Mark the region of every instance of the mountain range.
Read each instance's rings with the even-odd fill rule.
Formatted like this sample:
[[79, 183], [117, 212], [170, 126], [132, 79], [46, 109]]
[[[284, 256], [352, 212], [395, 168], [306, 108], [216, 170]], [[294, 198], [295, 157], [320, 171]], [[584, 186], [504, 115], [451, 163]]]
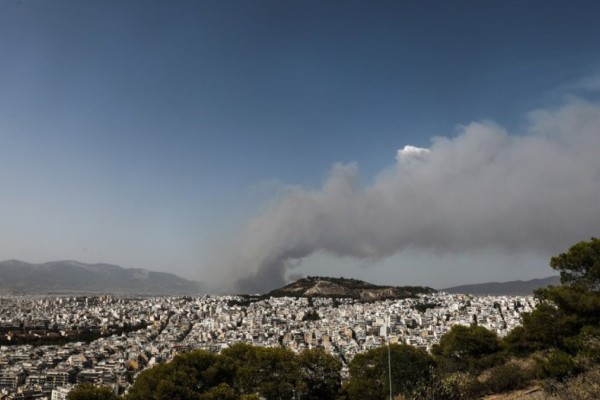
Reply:
[[[0, 293], [103, 293], [126, 294], [167, 295], [197, 295], [206, 291], [202, 283], [185, 279], [170, 273], [156, 272], [138, 268], [123, 268], [119, 266], [104, 263], [88, 264], [75, 261], [59, 261], [36, 264], [15, 260], [0, 261]], [[266, 294], [272, 296], [338, 297], [349, 297], [366, 300], [413, 297], [420, 293], [432, 293], [437, 291], [431, 288], [419, 286], [381, 286], [350, 278], [333, 278], [308, 276]], [[457, 286], [440, 290], [447, 293], [458, 293], [478, 295], [531, 295], [536, 288], [560, 284], [558, 275], [542, 279], [535, 279], [527, 281], [495, 282]]]
[[521, 280], [505, 282], [492, 282], [477, 284], [462, 285], [444, 289], [440, 290], [447, 293], [454, 293], [480, 295], [531, 295], [535, 289], [552, 285], [560, 285], [560, 276], [553, 276], [542, 279], [535, 279], [524, 281]]
[[34, 264], [16, 260], [0, 261], [0, 291], [14, 293], [114, 293], [167, 295], [172, 294], [199, 294], [202, 286], [199, 282], [190, 281], [170, 273], [157, 272], [136, 268], [124, 268], [109, 264], [87, 264], [75, 261], [59, 261]]

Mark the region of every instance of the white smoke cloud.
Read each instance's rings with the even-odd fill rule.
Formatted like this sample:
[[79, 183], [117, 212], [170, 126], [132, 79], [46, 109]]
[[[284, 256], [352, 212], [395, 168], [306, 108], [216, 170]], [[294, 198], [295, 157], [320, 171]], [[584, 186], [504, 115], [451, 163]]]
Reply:
[[429, 149], [416, 147], [411, 145], [407, 145], [402, 149], [398, 149], [396, 160], [399, 165], [409, 165], [412, 163], [416, 163], [424, 161], [431, 152]]
[[524, 251], [552, 254], [575, 242], [598, 234], [600, 221], [600, 105], [582, 100], [574, 100], [556, 110], [536, 110], [529, 117], [529, 125], [525, 132], [514, 135], [492, 122], [475, 122], [463, 127], [455, 137], [435, 137], [428, 149], [406, 146], [397, 152], [396, 165], [392, 171], [381, 175], [370, 185], [362, 188], [358, 181], [359, 172], [357, 164], [336, 164], [322, 188], [313, 190], [296, 188], [276, 200], [262, 213], [250, 221], [235, 248], [226, 271], [237, 279], [237, 290], [250, 291], [269, 290], [283, 283], [289, 273], [306, 257], [316, 252], [324, 252], [338, 256], [377, 260], [399, 253], [408, 248], [439, 252], [465, 253], [473, 250], [492, 247], [509, 253]]

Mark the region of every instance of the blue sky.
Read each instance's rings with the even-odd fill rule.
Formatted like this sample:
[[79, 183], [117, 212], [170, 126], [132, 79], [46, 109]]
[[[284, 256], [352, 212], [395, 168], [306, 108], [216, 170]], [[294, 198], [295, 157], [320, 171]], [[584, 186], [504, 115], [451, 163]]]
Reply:
[[[600, 28], [597, 22], [600, 7], [595, 1], [392, 1], [388, 2], [260, 1], [6, 1], [0, 4], [0, 237], [0, 258], [36, 262], [69, 259], [175, 272], [188, 278], [211, 281], [224, 262], [222, 255], [243, 247], [245, 231], [252, 220], [266, 218], [281, 198], [288, 199], [288, 184], [306, 192], [322, 190], [330, 179], [334, 163], [357, 163], [359, 187], [369, 188], [396, 163], [397, 150], [409, 145], [429, 149], [433, 137], [459, 138], [473, 121], [493, 121], [515, 137], [532, 134], [531, 111], [566, 109], [575, 97], [597, 105], [600, 58]], [[396, 283], [425, 284], [438, 287], [475, 281], [530, 278], [551, 274], [546, 262], [551, 249], [524, 249], [518, 252], [467, 245], [450, 249], [409, 239], [410, 246], [398, 246], [374, 255], [357, 254], [319, 243], [306, 254], [290, 257], [295, 264], [278, 277], [300, 274], [345, 275]], [[595, 233], [573, 227], [584, 239]], [[568, 246], [577, 235], [571, 233], [563, 239]], [[246, 268], [247, 263], [231, 262], [235, 269]]]

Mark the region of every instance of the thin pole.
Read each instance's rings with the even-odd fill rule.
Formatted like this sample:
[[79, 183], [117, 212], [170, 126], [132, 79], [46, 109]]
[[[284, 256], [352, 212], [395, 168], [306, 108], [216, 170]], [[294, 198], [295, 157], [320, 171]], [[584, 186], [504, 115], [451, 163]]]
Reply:
[[390, 326], [390, 319], [388, 315], [388, 325], [387, 329], [388, 345], [388, 363], [389, 383], [389, 388], [390, 400], [393, 400], [392, 395], [392, 382], [391, 363], [391, 359], [390, 342], [390, 338], [389, 334], [391, 329]]

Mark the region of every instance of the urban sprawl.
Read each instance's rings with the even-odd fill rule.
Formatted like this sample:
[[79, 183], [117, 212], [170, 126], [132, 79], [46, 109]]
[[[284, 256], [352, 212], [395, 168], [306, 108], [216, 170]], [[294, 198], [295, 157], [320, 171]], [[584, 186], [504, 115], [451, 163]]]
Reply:
[[110, 296], [10, 296], [0, 297], [0, 399], [37, 399], [60, 400], [78, 383], [89, 382], [112, 387], [119, 394], [125, 392], [141, 371], [158, 363], [167, 362], [180, 352], [198, 349], [217, 352], [238, 341], [263, 346], [283, 346], [297, 352], [318, 346], [339, 357], [345, 366], [356, 354], [389, 343], [402, 342], [429, 350], [454, 325], [479, 324], [503, 336], [520, 323], [520, 314], [531, 311], [535, 304], [532, 296], [477, 296], [436, 293], [408, 299], [366, 302], [350, 299], [273, 297], [257, 301], [235, 296], [171, 297], [134, 298]]

